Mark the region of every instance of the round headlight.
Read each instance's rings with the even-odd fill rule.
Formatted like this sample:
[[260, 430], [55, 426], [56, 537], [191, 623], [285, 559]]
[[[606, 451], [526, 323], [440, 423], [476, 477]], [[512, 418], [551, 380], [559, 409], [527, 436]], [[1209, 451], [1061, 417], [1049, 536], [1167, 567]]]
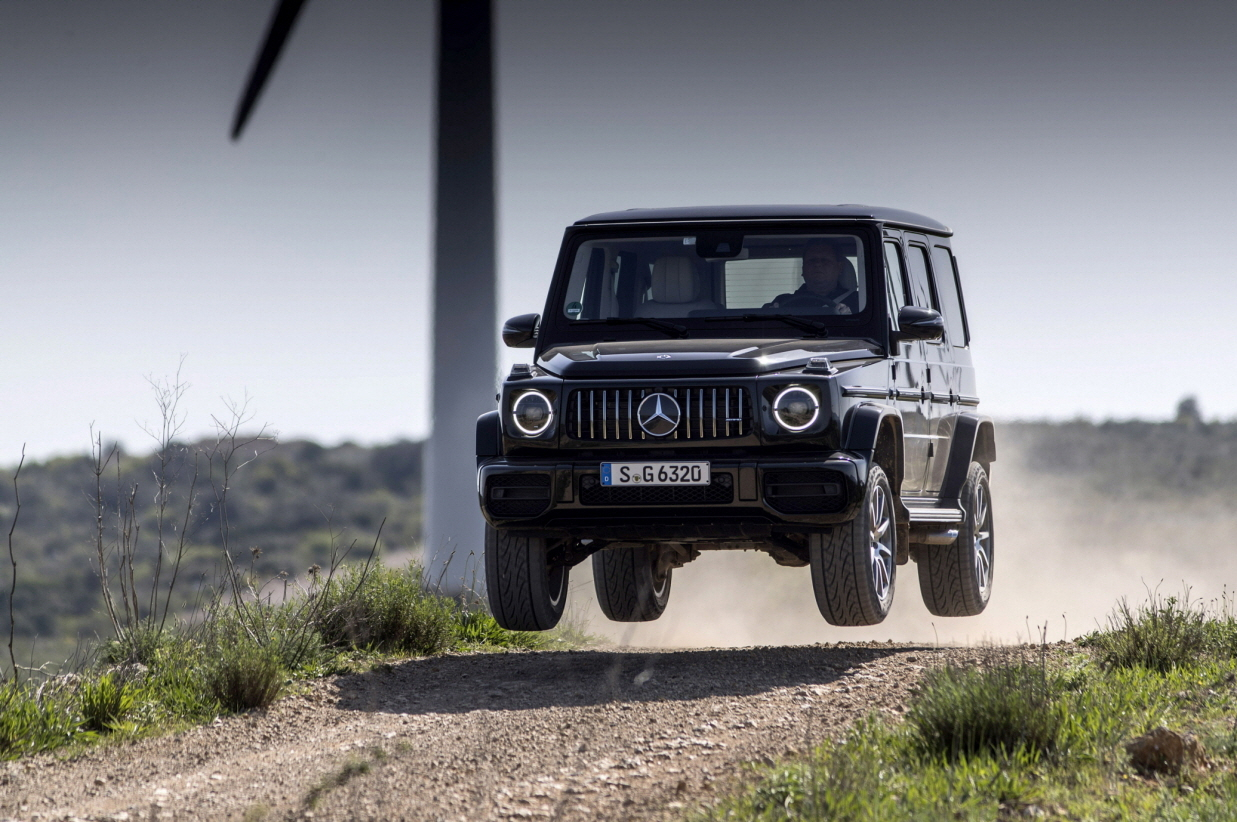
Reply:
[[814, 393], [803, 387], [790, 387], [778, 394], [773, 403], [773, 412], [779, 424], [788, 431], [795, 432], [804, 431], [814, 423], [819, 415], [820, 405]]
[[521, 433], [530, 436], [535, 436], [545, 431], [549, 426], [553, 417], [553, 408], [551, 403], [545, 395], [537, 390], [523, 392], [515, 401], [512, 408], [512, 417], [514, 424]]

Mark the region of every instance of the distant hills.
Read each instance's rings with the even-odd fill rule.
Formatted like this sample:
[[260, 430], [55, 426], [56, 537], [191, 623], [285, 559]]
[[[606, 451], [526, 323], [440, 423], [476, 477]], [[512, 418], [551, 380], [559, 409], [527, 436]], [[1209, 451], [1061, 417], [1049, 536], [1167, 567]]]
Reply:
[[[176, 543], [185, 519], [191, 487], [195, 501], [185, 530], [187, 548], [174, 600], [187, 609], [201, 601], [201, 590], [222, 576], [221, 514], [226, 513], [233, 562], [264, 581], [286, 571], [290, 579], [304, 578], [310, 565], [328, 565], [332, 543], [345, 548], [356, 539], [358, 552], [368, 553], [383, 521], [382, 546], [386, 554], [412, 549], [420, 532], [422, 444], [406, 440], [372, 448], [348, 444], [328, 448], [306, 440], [262, 445], [258, 452], [238, 455], [251, 461], [236, 471], [221, 508], [215, 495], [222, 487], [217, 460], [212, 481], [208, 442], [178, 444], [170, 449], [164, 543]], [[36, 659], [57, 658], [71, 651], [78, 635], [88, 640], [109, 634], [97, 574], [95, 476], [92, 458], [80, 456], [25, 463], [19, 477], [21, 508], [14, 539], [19, 578], [14, 603], [16, 633], [26, 647], [37, 636]], [[104, 474], [104, 545], [115, 545], [131, 498], [137, 545], [134, 573], [140, 590], [149, 588], [141, 580], [153, 576], [157, 551], [157, 455], [119, 455]], [[6, 535], [16, 509], [11, 466], [0, 472], [0, 538]], [[10, 576], [6, 548], [0, 568], [0, 633], [7, 644]], [[163, 579], [171, 572], [165, 561]]]
[[[221, 576], [220, 522], [225, 512], [233, 561], [265, 581], [286, 572], [290, 579], [303, 578], [311, 565], [327, 565], [333, 539], [338, 546], [358, 540], [358, 551], [367, 552], [384, 518], [383, 549], [387, 555], [415, 548], [421, 525], [422, 443], [407, 441], [372, 447], [346, 444], [327, 448], [307, 440], [273, 444], [237, 472], [221, 509], [203, 456], [210, 442], [178, 444], [169, 455], [170, 477], [165, 533], [178, 537], [198, 455], [195, 507], [186, 530], [187, 551], [178, 586], [177, 605], [187, 609], [200, 602], [200, 591]], [[1237, 422], [1208, 423], [1188, 415], [1177, 422], [999, 422], [997, 471], [1012, 470], [1074, 482], [1099, 495], [1149, 502], [1189, 498], [1227, 508], [1237, 507]], [[92, 459], [86, 456], [27, 463], [20, 474], [21, 511], [14, 542], [19, 578], [14, 604], [19, 641], [30, 659], [64, 658], [77, 640], [109, 635], [97, 578], [95, 484]], [[157, 455], [120, 455], [119, 478], [113, 462], [104, 482], [104, 539], [110, 545], [116, 538], [131, 494], [138, 534], [135, 576], [152, 573], [155, 559]], [[0, 471], [0, 547], [15, 510], [11, 466]], [[6, 551], [0, 548], [0, 633], [7, 642], [9, 572]]]

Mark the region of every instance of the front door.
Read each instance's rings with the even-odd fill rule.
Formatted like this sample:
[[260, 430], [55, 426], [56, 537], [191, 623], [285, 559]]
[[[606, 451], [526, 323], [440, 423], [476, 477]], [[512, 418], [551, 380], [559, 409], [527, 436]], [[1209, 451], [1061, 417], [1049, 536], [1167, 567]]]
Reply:
[[[904, 449], [904, 473], [901, 491], [903, 495], [918, 495], [922, 493], [926, 473], [930, 440], [928, 428], [929, 418], [928, 411], [929, 403], [924, 397], [927, 374], [924, 342], [911, 340], [898, 342], [889, 360], [891, 389], [903, 423]], [[917, 305], [913, 288], [908, 280], [901, 244], [896, 237], [890, 237], [891, 232], [886, 232], [884, 249], [891, 317], [896, 317], [899, 308], [906, 305]]]

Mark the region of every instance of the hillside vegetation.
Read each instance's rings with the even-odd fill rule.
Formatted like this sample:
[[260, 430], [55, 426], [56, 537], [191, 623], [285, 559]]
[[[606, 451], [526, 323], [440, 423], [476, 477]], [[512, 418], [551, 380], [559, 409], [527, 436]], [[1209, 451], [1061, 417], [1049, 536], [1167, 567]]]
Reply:
[[[305, 577], [310, 566], [327, 566], [333, 547], [345, 549], [357, 539], [359, 559], [369, 550], [381, 525], [383, 551], [387, 556], [414, 548], [420, 530], [421, 443], [402, 441], [372, 448], [346, 444], [328, 448], [308, 441], [256, 442], [240, 457], [248, 461], [231, 478], [222, 506], [216, 498], [221, 476], [217, 460], [213, 482], [209, 457], [215, 442], [174, 443], [167, 449], [164, 546], [178, 542], [183, 528], [185, 549], [172, 604], [173, 613], [201, 606], [204, 592], [224, 578], [220, 517], [226, 517], [228, 547], [236, 563], [265, 581], [285, 574], [290, 581]], [[102, 490], [102, 538], [112, 557], [126, 525], [134, 543], [134, 579], [151, 580], [158, 557], [159, 455], [116, 452], [97, 486], [94, 459], [84, 455], [23, 464], [18, 481], [21, 509], [13, 540], [19, 574], [13, 608], [21, 663], [60, 660], [73, 651], [79, 638], [88, 644], [111, 633], [99, 583], [97, 490]], [[17, 509], [11, 467], [0, 473], [0, 521], [6, 533]], [[6, 567], [0, 592], [0, 611], [7, 619], [10, 576]], [[165, 556], [164, 585], [171, 578]]]
[[[235, 563], [262, 579], [304, 578], [311, 565], [325, 566], [333, 545], [345, 548], [355, 539], [367, 551], [381, 524], [383, 551], [388, 558], [415, 547], [420, 533], [422, 443], [405, 441], [370, 448], [351, 444], [328, 447], [305, 441], [260, 444], [232, 479], [224, 508], [230, 533], [228, 547]], [[1189, 500], [1227, 511], [1237, 507], [1237, 422], [1205, 423], [1192, 418], [1177, 422], [1006, 422], [998, 424], [998, 471], [1016, 461], [1027, 475], [1041, 474], [1073, 484], [1079, 491], [1128, 502]], [[19, 646], [33, 663], [65, 658], [80, 637], [87, 641], [110, 635], [97, 576], [95, 475], [90, 456], [25, 463], [20, 476], [21, 512], [14, 543], [19, 576], [14, 608]], [[204, 456], [212, 443], [179, 444], [169, 465], [168, 518], [177, 529], [195, 476], [192, 455], [197, 454], [196, 506], [186, 528], [187, 546], [173, 611], [200, 605], [200, 591], [219, 580], [223, 570], [220, 518]], [[133, 493], [139, 535], [135, 560], [140, 576], [153, 570], [155, 559], [157, 454], [121, 454], [104, 476], [105, 538], [115, 541], [127, 494]], [[0, 524], [7, 529], [15, 509], [11, 466], [0, 473]], [[8, 573], [0, 573], [0, 615], [8, 615]]]

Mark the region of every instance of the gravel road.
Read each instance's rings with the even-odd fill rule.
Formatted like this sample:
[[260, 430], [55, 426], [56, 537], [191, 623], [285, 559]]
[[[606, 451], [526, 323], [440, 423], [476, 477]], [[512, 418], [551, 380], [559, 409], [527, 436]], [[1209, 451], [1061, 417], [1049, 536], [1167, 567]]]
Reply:
[[523, 818], [638, 820], [678, 818], [744, 774], [743, 763], [784, 755], [842, 733], [856, 718], [876, 710], [898, 715], [922, 670], [950, 658], [965, 659], [975, 652], [872, 643], [864, 644], [667, 651], [631, 649], [453, 655], [407, 661], [372, 672], [313, 682], [301, 694], [284, 698], [269, 710], [216, 720], [212, 725], [156, 739], [96, 747], [67, 761], [44, 755], [0, 767], [0, 819], [179, 820], [373, 819], [476, 820]]

